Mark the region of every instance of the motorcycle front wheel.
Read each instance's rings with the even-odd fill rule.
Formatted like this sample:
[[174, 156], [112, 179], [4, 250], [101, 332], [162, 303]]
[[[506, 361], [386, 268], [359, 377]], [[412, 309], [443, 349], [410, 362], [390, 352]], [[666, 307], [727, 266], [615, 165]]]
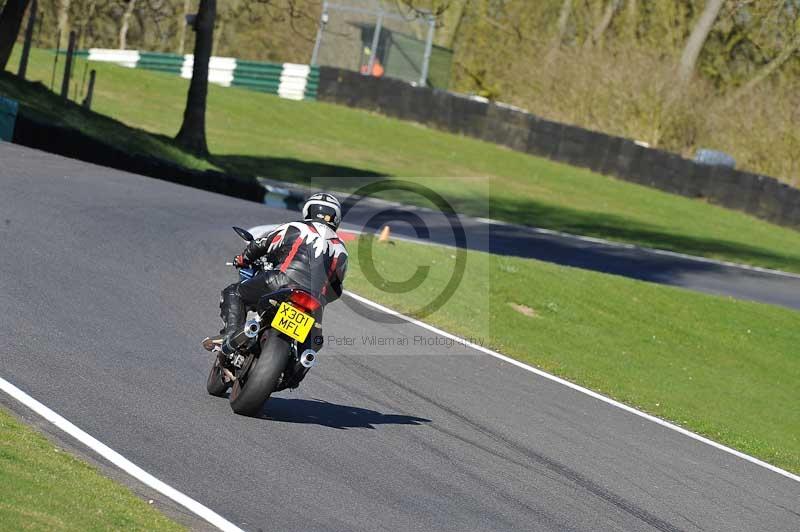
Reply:
[[276, 388], [279, 379], [287, 364], [290, 348], [289, 343], [274, 330], [270, 330], [265, 332], [262, 338], [262, 347], [260, 356], [250, 355], [234, 381], [229, 399], [232, 410], [238, 414], [248, 416], [258, 416], [261, 412], [264, 404]]

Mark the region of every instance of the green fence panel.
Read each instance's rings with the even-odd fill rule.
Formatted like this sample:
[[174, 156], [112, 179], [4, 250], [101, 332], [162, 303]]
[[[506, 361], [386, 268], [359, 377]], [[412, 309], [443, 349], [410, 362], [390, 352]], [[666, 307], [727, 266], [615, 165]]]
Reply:
[[176, 65], [167, 63], [149, 62], [143, 62], [141, 61], [137, 64], [137, 68], [156, 71], [165, 72], [175, 74], [180, 74], [182, 70], [182, 65]]
[[[87, 50], [75, 50], [73, 54], [76, 57], [88, 57], [89, 55], [89, 51]], [[56, 52], [60, 55], [65, 55], [67, 54], [67, 50], [62, 50], [50, 49], [53, 53], [57, 53]]]
[[12, 142], [18, 109], [18, 101], [13, 100], [2, 97], [0, 97], [0, 140], [8, 142]]
[[280, 81], [281, 75], [279, 74], [259, 75], [251, 73], [244, 73], [236, 69], [234, 72], [234, 78], [237, 79], [259, 81]]
[[281, 72], [269, 72], [261, 73], [237, 69], [234, 72], [234, 77], [241, 79], [266, 80], [275, 80], [279, 81], [281, 77]]
[[140, 52], [140, 59], [136, 67], [151, 70], [176, 74], [180, 74], [184, 63], [184, 58], [182, 55], [150, 52]]
[[304, 98], [308, 100], [316, 100], [319, 87], [320, 73], [319, 67], [316, 66], [312, 67], [308, 76], [306, 88], [304, 94]]
[[274, 69], [283, 70], [283, 64], [270, 63], [250, 60], [241, 60], [237, 59], [237, 67], [246, 67], [260, 69]]
[[[384, 66], [386, 70], [386, 76], [395, 77], [409, 81], [418, 81], [423, 67], [422, 62], [424, 56], [425, 42], [408, 35], [392, 32], [388, 48], [385, 53]], [[448, 88], [453, 54], [451, 50], [434, 45], [431, 50], [431, 54], [428, 73], [428, 84], [432, 87], [446, 90]]]
[[137, 64], [138, 65], [144, 64], [159, 65], [167, 66], [175, 68], [181, 68], [185, 62], [182, 61], [166, 60], [160, 60], [149, 58], [141, 58]]
[[140, 58], [141, 60], [148, 59], [152, 59], [162, 61], [169, 61], [178, 62], [182, 64], [184, 60], [184, 56], [182, 55], [168, 53], [148, 52], [139, 52]]
[[236, 67], [244, 72], [254, 73], [259, 74], [279, 74], [283, 71], [283, 67], [280, 65], [253, 65], [243, 64], [238, 61]]

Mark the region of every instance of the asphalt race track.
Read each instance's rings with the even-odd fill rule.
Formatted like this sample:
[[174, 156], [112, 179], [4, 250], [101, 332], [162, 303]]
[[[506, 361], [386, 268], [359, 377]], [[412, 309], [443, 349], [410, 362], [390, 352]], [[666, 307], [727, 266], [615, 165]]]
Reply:
[[[283, 221], [292, 214], [260, 205], [82, 163], [12, 145], [0, 144], [0, 334], [0, 375], [164, 481], [248, 530], [663, 530], [800, 530], [800, 483], [496, 359], [462, 347], [444, 345], [443, 338], [409, 323], [385, 323], [353, 311], [351, 302], [334, 303], [325, 316], [326, 337], [354, 338], [354, 346], [326, 345], [320, 363], [298, 391], [277, 393], [259, 420], [234, 416], [225, 400], [206, 395], [204, 385], [211, 357], [198, 346], [203, 336], [218, 329], [218, 291], [235, 276], [223, 263], [242, 248], [230, 225], [252, 226]], [[377, 347], [362, 344], [361, 335], [411, 339], [409, 346]]]

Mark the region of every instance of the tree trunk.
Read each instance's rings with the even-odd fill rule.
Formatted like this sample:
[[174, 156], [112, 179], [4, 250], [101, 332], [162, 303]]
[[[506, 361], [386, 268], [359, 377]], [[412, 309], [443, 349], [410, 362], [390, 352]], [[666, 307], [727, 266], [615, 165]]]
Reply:
[[86, 50], [86, 41], [89, 30], [89, 23], [93, 20], [96, 8], [97, 0], [89, 0], [87, 4], [81, 24], [79, 35], [80, 35], [79, 39], [78, 50]]
[[706, 0], [706, 2], [704, 10], [694, 27], [684, 48], [680, 61], [678, 71], [678, 78], [681, 84], [688, 82], [694, 72], [698, 58], [709, 34], [718, 16], [722, 6], [725, 0]]
[[8, 0], [6, 3], [0, 16], [0, 71], [6, 70], [5, 69], [17, 38], [25, 12], [29, 4], [29, 0]]
[[466, 10], [467, 2], [450, 3], [448, 8], [442, 15], [444, 23], [442, 27], [437, 29], [435, 37], [435, 43], [446, 48], [453, 48]]
[[63, 49], [67, 48], [69, 37], [70, 27], [69, 12], [71, 0], [58, 0], [57, 25], [60, 36], [60, 41], [58, 44], [59, 48]]
[[191, 6], [191, 0], [184, 0], [184, 5], [183, 12], [178, 21], [178, 42], [177, 49], [176, 53], [180, 55], [184, 55], [185, 46], [185, 42], [187, 26], [186, 17], [190, 12]]
[[599, 23], [594, 28], [589, 39], [588, 38], [584, 44], [584, 48], [589, 48], [600, 41], [611, 23], [616, 12], [621, 4], [621, 0], [610, 0]]
[[226, 21], [225, 17], [220, 17], [219, 22], [215, 30], [215, 34], [214, 39], [212, 50], [212, 55], [219, 55], [219, 48], [220, 44], [224, 31]]
[[136, 0], [128, 0], [123, 16], [122, 15], [121, 25], [119, 33], [119, 50], [126, 50], [127, 40], [127, 35], [130, 23], [130, 19], [133, 14], [135, 7]]
[[560, 12], [557, 27], [557, 35], [554, 41], [553, 48], [558, 48], [562, 43], [567, 27], [572, 10], [572, 0], [563, 0], [562, 6]]
[[638, 37], [639, 11], [638, 0], [626, 0], [625, 19], [623, 34], [631, 42], [635, 42]]
[[563, 39], [566, 33], [568, 23], [572, 10], [572, 0], [563, 0], [557, 25], [557, 33], [550, 45], [549, 50], [545, 57], [545, 61], [548, 65], [553, 61], [556, 56], [558, 51], [562, 45]]
[[195, 42], [193, 72], [188, 94], [183, 123], [176, 139], [178, 144], [189, 151], [201, 155], [208, 155], [208, 150], [205, 131], [205, 120], [208, 85], [209, 61], [211, 56], [216, 12], [216, 0], [201, 0], [195, 25], [196, 37]]

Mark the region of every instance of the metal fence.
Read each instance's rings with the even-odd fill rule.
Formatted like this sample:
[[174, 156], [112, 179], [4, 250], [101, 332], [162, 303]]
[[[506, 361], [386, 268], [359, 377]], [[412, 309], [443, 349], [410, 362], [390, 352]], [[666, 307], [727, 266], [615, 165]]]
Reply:
[[324, 1], [323, 8], [311, 62], [313, 66], [328, 66], [350, 70], [377, 77], [386, 76], [405, 80], [411, 83], [445, 89], [449, 86], [452, 51], [433, 45], [437, 19], [431, 14], [403, 7], [399, 2], [385, 2], [377, 0], [344, 0], [340, 2]]

